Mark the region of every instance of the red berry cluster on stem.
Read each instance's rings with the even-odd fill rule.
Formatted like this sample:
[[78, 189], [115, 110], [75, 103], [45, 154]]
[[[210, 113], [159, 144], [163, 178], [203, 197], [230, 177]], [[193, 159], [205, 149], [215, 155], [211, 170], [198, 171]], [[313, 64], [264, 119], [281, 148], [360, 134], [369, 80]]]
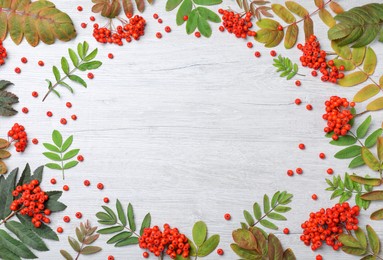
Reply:
[[[179, 254], [186, 259], [189, 255], [190, 246], [188, 242], [188, 238], [183, 234], [179, 233], [178, 228], [170, 228], [169, 224], [164, 224], [164, 229], [162, 232], [157, 225], [151, 228], [145, 228], [143, 235], [139, 239], [139, 244], [140, 248], [147, 249], [156, 256], [160, 256], [164, 251], [168, 255], [174, 260]], [[150, 255], [146, 252], [142, 255], [146, 258]]]
[[222, 10], [224, 9], [219, 9], [219, 13], [222, 15], [222, 19], [223, 21], [222, 26], [219, 27], [220, 31], [224, 31], [225, 29], [230, 33], [231, 33], [235, 34], [237, 38], [241, 38], [246, 39], [248, 35], [249, 36], [255, 36], [256, 32], [249, 29], [253, 27], [251, 20], [252, 13], [248, 12], [246, 13], [244, 18], [239, 14], [232, 11]]
[[326, 58], [327, 54], [326, 51], [320, 49], [320, 44], [315, 35], [311, 35], [308, 41], [306, 41], [305, 45], [299, 44], [297, 46], [303, 53], [300, 59], [302, 66], [311, 68], [314, 70], [310, 73], [315, 77], [318, 75], [317, 71], [321, 72], [322, 74], [321, 80], [324, 82], [329, 81], [333, 83], [336, 83], [338, 79], [344, 78], [344, 73], [339, 73], [340, 70], [344, 70], [344, 66], [336, 67], [333, 60], [331, 60], [326, 63]]
[[326, 113], [322, 115], [322, 119], [327, 120], [327, 125], [324, 129], [324, 132], [329, 133], [333, 132], [334, 133], [332, 137], [333, 140], [338, 140], [339, 135], [343, 136], [347, 134], [347, 133], [351, 128], [349, 121], [354, 117], [350, 110], [351, 108], [355, 106], [355, 102], [350, 102], [345, 98], [341, 98], [337, 96], [331, 96], [329, 100], [325, 101], [325, 107]]
[[51, 213], [50, 209], [46, 209], [44, 203], [50, 198], [45, 192], [41, 190], [38, 180], [31, 180], [30, 182], [17, 187], [11, 194], [16, 198], [11, 204], [9, 209], [15, 212], [19, 210], [19, 214], [31, 216], [31, 221], [36, 228], [39, 228], [42, 224], [42, 222], [46, 223], [50, 223], [50, 219], [48, 217]]
[[299, 237], [303, 241], [305, 245], [310, 246], [312, 250], [316, 250], [322, 246], [324, 242], [335, 250], [338, 250], [342, 245], [342, 243], [338, 241], [338, 236], [345, 231], [358, 230], [358, 221], [357, 217], [359, 214], [360, 209], [357, 205], [352, 207], [346, 202], [343, 203], [334, 205], [334, 207], [325, 209], [323, 208], [316, 212], [311, 212], [309, 220], [305, 221], [301, 226], [303, 230], [303, 234]]
[[20, 125], [17, 123], [15, 123], [13, 127], [8, 132], [8, 136], [12, 138], [12, 142], [16, 141], [15, 142], [14, 146], [15, 146], [17, 152], [24, 152], [27, 145], [28, 138], [27, 137], [24, 126]]
[[5, 58], [7, 58], [7, 52], [5, 48], [3, 47], [3, 43], [0, 39], [0, 66], [4, 64], [5, 62]]
[[140, 16], [136, 15], [133, 17], [129, 14], [129, 22], [122, 20], [122, 25], [117, 26], [116, 31], [113, 31], [110, 27], [110, 29], [104, 27], [99, 29], [99, 24], [94, 24], [93, 36], [98, 42], [103, 43], [113, 43], [122, 46], [124, 38], [129, 44], [133, 39], [138, 41], [142, 35], [143, 37], [146, 24], [146, 22], [144, 18]]

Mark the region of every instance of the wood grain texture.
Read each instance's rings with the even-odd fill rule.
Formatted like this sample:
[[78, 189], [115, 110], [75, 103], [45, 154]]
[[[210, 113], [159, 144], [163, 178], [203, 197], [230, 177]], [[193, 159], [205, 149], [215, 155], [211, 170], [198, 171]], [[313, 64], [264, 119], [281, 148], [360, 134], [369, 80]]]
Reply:
[[[219, 233], [221, 237], [220, 247], [226, 251], [223, 257], [213, 254], [206, 259], [238, 259], [230, 250], [231, 232], [243, 221], [242, 210], [251, 209], [254, 202], [262, 200], [263, 193], [272, 194], [278, 190], [287, 190], [294, 194], [293, 210], [287, 214], [288, 221], [279, 223], [280, 230], [275, 232], [285, 247], [291, 247], [299, 259], [314, 259], [316, 254], [300, 242], [301, 224], [313, 210], [330, 206], [335, 202], [329, 201], [330, 193], [324, 191], [327, 168], [332, 167], [336, 174], [343, 174], [347, 169], [348, 162], [332, 158], [337, 149], [329, 145], [323, 134], [323, 102], [333, 94], [351, 98], [361, 87], [343, 88], [321, 82], [319, 78], [299, 77], [303, 85], [297, 89], [293, 80], [287, 81], [276, 74], [269, 51], [256, 42], [254, 49], [248, 49], [245, 41], [236, 39], [233, 35], [218, 32], [216, 24], [212, 39], [197, 38], [186, 35], [184, 28], [175, 26], [175, 12], [165, 13], [165, 1], [158, 1], [143, 14], [148, 22], [145, 36], [139, 41], [121, 47], [97, 44], [92, 38], [92, 23], [85, 30], [80, 27], [81, 22], [87, 22], [90, 15], [91, 1], [55, 1], [58, 7], [72, 16], [79, 34], [75, 41], [48, 46], [41, 44], [34, 49], [24, 42], [17, 48], [8, 38], [4, 43], [10, 55], [6, 65], [0, 68], [1, 77], [16, 83], [10, 90], [19, 95], [21, 103], [16, 108], [28, 107], [30, 111], [27, 115], [20, 113], [12, 118], [1, 118], [0, 130], [4, 135], [15, 121], [25, 125], [29, 138], [39, 138], [40, 145], [30, 145], [24, 154], [16, 154], [7, 161], [9, 168], [22, 167], [28, 161], [34, 168], [47, 162], [41, 154], [43, 150], [41, 143], [49, 141], [52, 129], [59, 129], [66, 136], [74, 134], [74, 146], [80, 148], [86, 160], [74, 169], [67, 172], [65, 181], [61, 180], [60, 172], [46, 169], [44, 185], [47, 189], [61, 189], [64, 184], [70, 185], [70, 191], [64, 194], [63, 201], [69, 206], [66, 211], [53, 217], [52, 229], [60, 225], [66, 230], [60, 237], [61, 241], [49, 243], [50, 251], [38, 254], [41, 259], [59, 259], [59, 249], [70, 249], [65, 237], [72, 235], [79, 222], [73, 215], [79, 210], [96, 225], [95, 213], [101, 208], [103, 196], [110, 197], [112, 207], [117, 197], [126, 207], [130, 201], [135, 209], [137, 222], [150, 210], [154, 224], [168, 223], [179, 228], [184, 233], [190, 236], [193, 223], [198, 220], [206, 221], [210, 234]], [[60, 57], [67, 54], [67, 49], [86, 39], [92, 47], [99, 47], [99, 57], [104, 63], [86, 89], [76, 85], [74, 96], [62, 89], [63, 99], [51, 95], [44, 104], [30, 96], [35, 89], [42, 97], [46, 89], [45, 78], [52, 78], [51, 67], [59, 64]], [[102, 253], [84, 259], [106, 259], [108, 255], [114, 255], [116, 259], [141, 259], [142, 251], [137, 247], [114, 248], [104, 243], [109, 236], [102, 236], [98, 244], [103, 247]], [[328, 28], [314, 15], [315, 31], [324, 49], [331, 50], [326, 35]], [[353, 259], [348, 255], [325, 248], [319, 252], [326, 259]], [[287, 51], [281, 47], [275, 51], [298, 62], [299, 52], [295, 49]], [[382, 72], [383, 48], [375, 43], [379, 60], [376, 75]], [[301, 176], [287, 177], [286, 170], [302, 167], [304, 172]], [[163, 32], [166, 25], [172, 26], [172, 32], [159, 40], [154, 36], [157, 31]], [[382, 113], [373, 113], [373, 127], [379, 127], [383, 118]], [[376, 204], [361, 217], [362, 226], [369, 222], [368, 215], [379, 206]], [[371, 1], [350, 0], [342, 4], [347, 8]], [[313, 1], [297, 1], [310, 10], [316, 10]], [[373, 226], [383, 238], [383, 227], [380, 222], [371, 222]], [[151, 17], [154, 12], [158, 13], [165, 23], [159, 24]], [[223, 5], [236, 8], [235, 1], [225, 0]], [[62, 218], [65, 214], [72, 217], [71, 223], [63, 223]], [[63, 117], [68, 118], [69, 125], [63, 126], [58, 121]], [[95, 186], [99, 182], [105, 183], [105, 190], [99, 191]], [[19, 65], [23, 72], [17, 76], [12, 70]], [[223, 216], [228, 211], [232, 216], [232, 221], [225, 221]], [[288, 227], [292, 233], [287, 236], [282, 234], [283, 227]], [[82, 183], [87, 178], [93, 183], [87, 189]], [[319, 160], [319, 152], [326, 152], [327, 160]], [[304, 103], [297, 107], [293, 101], [299, 97]], [[257, 49], [263, 54], [258, 60], [253, 54]], [[19, 59], [24, 56], [30, 60], [24, 66]], [[48, 180], [57, 178], [58, 184], [52, 187]], [[313, 105], [313, 111], [307, 111], [304, 106], [309, 103]], [[96, 14], [97, 21], [102, 25], [107, 22]], [[313, 193], [319, 196], [318, 202], [310, 200]], [[65, 107], [66, 100], [73, 103], [71, 110]], [[44, 115], [49, 109], [54, 115], [51, 119]], [[302, 151], [297, 148], [302, 141], [307, 148]], [[76, 5], [84, 6], [84, 12], [77, 12]], [[45, 67], [36, 66], [39, 59], [45, 62]], [[109, 51], [116, 57], [112, 60], [106, 58]], [[79, 119], [75, 122], [69, 119], [75, 113]], [[366, 168], [360, 168], [356, 172], [365, 173]], [[309, 74], [309, 70], [301, 69], [300, 73]]]

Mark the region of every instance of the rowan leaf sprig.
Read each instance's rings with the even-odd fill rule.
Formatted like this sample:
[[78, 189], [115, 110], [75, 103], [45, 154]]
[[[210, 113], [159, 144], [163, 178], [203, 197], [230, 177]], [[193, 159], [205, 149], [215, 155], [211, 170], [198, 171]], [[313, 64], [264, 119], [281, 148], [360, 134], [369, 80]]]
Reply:
[[73, 142], [73, 135], [69, 136], [64, 142], [62, 134], [57, 130], [52, 131], [52, 138], [53, 144], [47, 143], [43, 143], [44, 147], [49, 151], [43, 153], [44, 156], [53, 161], [56, 161], [53, 163], [47, 163], [45, 166], [51, 169], [60, 170], [62, 171], [63, 179], [65, 179], [64, 171], [74, 167], [78, 164], [77, 160], [72, 159], [79, 153], [80, 149], [73, 149], [69, 150]]
[[[122, 9], [127, 17], [128, 17], [134, 14], [134, 10], [135, 10], [132, 0], [91, 0], [94, 4], [92, 8], [92, 12], [96, 13], [100, 13], [103, 17], [111, 18], [115, 18], [116, 17], [120, 14]], [[136, 5], [136, 9], [140, 12], [143, 13], [145, 9], [145, 0], [135, 0]], [[148, 3], [151, 4], [153, 3], [153, 0], [147, 0]]]
[[85, 223], [80, 223], [80, 227], [76, 227], [76, 236], [77, 240], [69, 235], [68, 237], [68, 241], [72, 249], [77, 253], [76, 258], [73, 258], [69, 252], [65, 250], [60, 250], [61, 255], [67, 260], [78, 259], [80, 255], [89, 255], [94, 254], [99, 252], [103, 249], [98, 246], [90, 246], [99, 238], [100, 234], [94, 234], [98, 227], [92, 227], [88, 219]]
[[56, 82], [54, 84], [49, 80], [47, 78], [48, 86], [48, 91], [44, 97], [42, 101], [45, 101], [49, 94], [53, 92], [60, 98], [60, 93], [55, 89], [59, 86], [67, 88], [71, 93], [75, 93], [73, 89], [69, 84], [64, 81], [68, 79], [81, 85], [84, 87], [87, 87], [87, 83], [79, 76], [74, 74], [77, 70], [84, 71], [93, 70], [98, 68], [102, 65], [101, 61], [93, 60], [97, 57], [98, 50], [97, 48], [89, 53], [89, 44], [85, 41], [77, 45], [77, 54], [73, 49], [69, 48], [68, 51], [70, 59], [74, 67], [71, 70], [68, 60], [64, 57], [61, 58], [61, 69], [65, 76], [62, 76], [59, 69], [54, 65], [52, 69]]
[[192, 256], [196, 259], [200, 257], [204, 257], [212, 253], [217, 247], [220, 241], [220, 237], [217, 233], [209, 237], [207, 236], [208, 234], [207, 225], [203, 221], [199, 221], [195, 223], [193, 227], [192, 232], [193, 241], [189, 239], [190, 251], [190, 256]]
[[18, 97], [14, 94], [5, 90], [5, 89], [13, 84], [12, 82], [5, 80], [0, 80], [0, 116], [12, 116], [18, 113], [17, 112], [12, 106], [14, 104], [18, 103], [19, 101]]
[[245, 12], [251, 12], [251, 14], [259, 20], [260, 20], [262, 15], [266, 17], [273, 17], [273, 15], [269, 12], [272, 8], [268, 6], [265, 6], [270, 3], [270, 1], [258, 0], [254, 0], [249, 3], [249, 1], [247, 0], [236, 0], [237, 3], [240, 8], [245, 10]]
[[298, 72], [298, 66], [297, 64], [292, 62], [289, 58], [278, 55], [278, 58], [272, 60], [274, 61], [273, 66], [277, 68], [277, 71], [275, 72], [281, 72], [280, 75], [280, 77], [286, 77], [287, 80], [289, 80], [293, 78]]

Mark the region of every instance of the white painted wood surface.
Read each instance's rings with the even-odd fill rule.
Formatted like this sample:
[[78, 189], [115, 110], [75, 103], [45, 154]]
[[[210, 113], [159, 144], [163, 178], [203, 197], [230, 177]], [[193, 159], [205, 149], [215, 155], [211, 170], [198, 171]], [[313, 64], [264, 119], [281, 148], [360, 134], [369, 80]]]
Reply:
[[[60, 236], [61, 241], [49, 243], [50, 251], [37, 254], [42, 259], [59, 259], [59, 249], [70, 249], [65, 237], [74, 234], [74, 228], [81, 222], [74, 217], [75, 212], [80, 211], [96, 225], [95, 213], [100, 210], [103, 197], [108, 196], [112, 206], [118, 197], [124, 205], [132, 202], [139, 224], [145, 213], [151, 211], [153, 224], [168, 223], [190, 236], [193, 222], [203, 219], [208, 225], [210, 234], [219, 233], [221, 238], [220, 248], [224, 248], [225, 256], [213, 254], [206, 259], [238, 259], [230, 250], [231, 232], [243, 221], [242, 210], [251, 210], [254, 202], [262, 200], [263, 193], [272, 194], [279, 189], [294, 193], [293, 210], [287, 214], [288, 222], [278, 222], [280, 229], [276, 234], [286, 247], [291, 247], [299, 259], [314, 259], [316, 254], [300, 242], [301, 225], [311, 211], [334, 204], [325, 188], [326, 169], [331, 166], [337, 174], [343, 174], [347, 169], [348, 162], [331, 158], [338, 149], [329, 145], [323, 134], [323, 102], [333, 94], [351, 98], [361, 86], [353, 88], [343, 88], [321, 82], [319, 78], [301, 77], [302, 87], [296, 87], [293, 80], [287, 81], [276, 74], [268, 50], [256, 42], [254, 49], [248, 49], [245, 41], [236, 39], [233, 35], [219, 32], [217, 24], [210, 40], [186, 35], [184, 27], [175, 26], [175, 12], [168, 13], [164, 11], [165, 1], [158, 1], [143, 14], [148, 22], [145, 38], [122, 47], [107, 45], [102, 47], [92, 39], [92, 26], [89, 22], [91, 1], [55, 1], [57, 6], [71, 15], [78, 29], [78, 37], [71, 42], [33, 48], [24, 42], [17, 48], [8, 38], [4, 43], [10, 55], [6, 65], [0, 68], [1, 78], [10, 80], [16, 84], [10, 89], [20, 97], [19, 109], [26, 105], [30, 111], [27, 115], [22, 113], [12, 118], [1, 118], [0, 131], [4, 136], [15, 121], [25, 125], [29, 138], [38, 138], [40, 142], [37, 146], [30, 144], [24, 154], [14, 154], [7, 162], [9, 168], [22, 167], [28, 161], [33, 168], [48, 162], [41, 154], [44, 150], [41, 143], [50, 141], [52, 129], [58, 129], [66, 135], [74, 134], [74, 146], [80, 148], [86, 160], [73, 170], [68, 171], [63, 182], [59, 171], [45, 169], [44, 186], [48, 189], [59, 189], [67, 183], [71, 190], [63, 194], [63, 201], [69, 206], [65, 212], [53, 216], [52, 229], [60, 225], [66, 230]], [[31, 97], [31, 92], [37, 90], [42, 98], [46, 88], [45, 78], [52, 78], [51, 67], [60, 63], [60, 57], [67, 54], [67, 49], [86, 39], [92, 48], [98, 46], [100, 59], [104, 62], [102, 68], [94, 72], [95, 78], [89, 82], [88, 90], [75, 85], [75, 96], [62, 89], [63, 97], [59, 99], [52, 95], [44, 103]], [[137, 247], [115, 248], [104, 243], [110, 236], [102, 236], [97, 244], [103, 247], [102, 253], [83, 259], [106, 259], [108, 255], [114, 255], [116, 259], [140, 259], [143, 251]], [[324, 49], [330, 50], [325, 25], [315, 16], [315, 30]], [[348, 255], [325, 247], [318, 252], [326, 259], [353, 259]], [[287, 51], [281, 47], [274, 50], [298, 62], [299, 51], [295, 49]], [[379, 61], [375, 80], [382, 71], [383, 48], [376, 43]], [[301, 176], [287, 177], [286, 170], [302, 167], [304, 172]], [[375, 205], [361, 216], [361, 224], [372, 223], [367, 216], [379, 205]], [[383, 118], [381, 113], [374, 113], [373, 127], [379, 127]], [[371, 1], [341, 1], [346, 8]], [[380, 222], [372, 222], [373, 226], [383, 238], [383, 228]], [[298, 1], [310, 10], [314, 10], [313, 1]], [[156, 11], [165, 22], [161, 25], [151, 17]], [[62, 221], [63, 215], [69, 215], [73, 220], [67, 224]], [[102, 192], [95, 187], [99, 181], [106, 185]], [[63, 127], [58, 121], [65, 116], [69, 123]], [[232, 221], [225, 221], [223, 216], [228, 211], [232, 216]], [[235, 1], [225, 1], [224, 6], [236, 7]], [[158, 30], [165, 36], [160, 41], [154, 36]], [[12, 71], [19, 65], [23, 72], [19, 76]], [[91, 180], [92, 186], [87, 188], [82, 184], [85, 179]], [[296, 107], [294, 99], [300, 97], [304, 104]], [[280, 232], [287, 226], [292, 233], [287, 236]], [[170, 34], [163, 33], [166, 25], [173, 27]], [[59, 181], [55, 187], [48, 182], [53, 177]], [[68, 118], [74, 113], [79, 117], [75, 123]], [[324, 151], [328, 157], [323, 161], [317, 156]], [[252, 54], [258, 49], [263, 56], [258, 59]], [[30, 61], [24, 65], [19, 61], [24, 55]], [[45, 67], [36, 66], [39, 59], [45, 60]], [[309, 103], [313, 105], [313, 111], [307, 111], [304, 106]], [[307, 146], [304, 151], [297, 149], [302, 141]], [[71, 110], [65, 107], [66, 100], [74, 104]], [[88, 22], [88, 28], [84, 30], [80, 26], [80, 22]], [[44, 115], [50, 109], [54, 115], [51, 119]], [[112, 60], [106, 58], [109, 51], [116, 57]], [[311, 199], [312, 193], [318, 194], [318, 202]], [[95, 14], [100, 25], [107, 22]], [[81, 13], [76, 10], [78, 4], [85, 8]], [[366, 168], [360, 168], [356, 172], [365, 173]], [[301, 69], [300, 73], [309, 74], [309, 70]]]

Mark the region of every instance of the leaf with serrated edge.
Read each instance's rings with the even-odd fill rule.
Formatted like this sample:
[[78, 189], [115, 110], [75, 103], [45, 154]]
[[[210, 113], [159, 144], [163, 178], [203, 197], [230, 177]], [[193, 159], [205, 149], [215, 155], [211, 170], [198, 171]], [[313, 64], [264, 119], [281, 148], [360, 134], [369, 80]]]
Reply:
[[193, 236], [193, 240], [197, 246], [198, 247], [199, 247], [205, 242], [207, 235], [207, 228], [206, 224], [202, 221], [199, 221], [194, 224], [192, 231]]
[[117, 198], [116, 203], [116, 207], [118, 215], [118, 217], [124, 227], [125, 226], [127, 225], [127, 220], [121, 203]]
[[261, 219], [259, 223], [263, 226], [270, 229], [277, 230], [278, 230], [278, 227], [276, 225], [269, 221], [265, 219]]
[[379, 160], [381, 160], [382, 162], [383, 158], [383, 137], [378, 137], [377, 142], [378, 143], [377, 148], [377, 152]]
[[262, 256], [255, 251], [253, 250], [247, 250], [242, 248], [236, 244], [234, 244], [234, 243], [230, 245], [231, 249], [240, 257], [244, 259], [260, 259]]
[[255, 222], [254, 219], [250, 213], [246, 210], [245, 209], [243, 213], [245, 218], [248, 225], [250, 226], [254, 225]]
[[271, 7], [274, 13], [279, 16], [282, 20], [289, 24], [291, 24], [295, 22], [296, 21], [295, 17], [291, 14], [291, 12], [282, 5], [278, 4], [272, 4]]
[[140, 231], [140, 235], [142, 235], [145, 228], [146, 228], [150, 227], [151, 219], [151, 214], [149, 213], [147, 213], [144, 218], [141, 225]]
[[365, 146], [368, 148], [370, 148], [374, 146], [377, 142], [378, 137], [382, 135], [383, 131], [383, 129], [381, 128], [380, 128], [376, 130], [367, 137], [365, 141]]

